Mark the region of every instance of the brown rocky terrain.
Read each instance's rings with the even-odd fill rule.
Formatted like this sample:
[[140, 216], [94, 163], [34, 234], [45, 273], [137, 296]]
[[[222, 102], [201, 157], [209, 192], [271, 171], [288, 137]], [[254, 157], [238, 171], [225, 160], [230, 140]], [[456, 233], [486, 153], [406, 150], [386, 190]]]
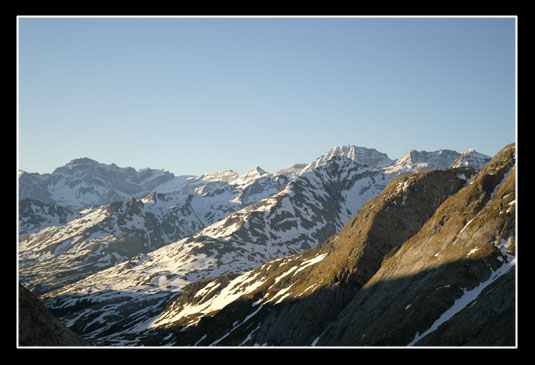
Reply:
[[80, 338], [71, 330], [63, 325], [59, 320], [55, 318], [36, 296], [31, 293], [28, 289], [19, 284], [19, 320], [18, 324], [19, 336], [19, 346], [34, 346], [38, 347], [57, 346], [86, 346], [89, 344]]
[[[439, 319], [440, 315], [450, 308], [467, 292], [492, 279], [492, 274], [512, 262], [515, 251], [515, 145], [508, 145], [493, 158], [468, 185], [445, 201], [419, 232], [401, 246], [399, 250], [382, 264], [378, 271], [340, 314], [336, 322], [332, 323], [322, 336], [326, 340], [322, 344], [361, 345], [405, 345], [413, 341]], [[505, 301], [507, 305], [498, 305], [486, 291], [474, 304], [480, 306], [500, 308], [490, 316], [479, 316], [479, 321], [470, 325], [471, 330], [486, 328], [487, 337], [501, 340], [486, 345], [505, 344], [514, 345], [514, 331], [510, 331], [514, 323], [514, 275], [510, 273], [497, 281], [491, 281], [487, 289], [495, 291], [500, 284], [508, 288], [508, 292], [496, 299]], [[430, 345], [469, 344], [473, 337], [466, 336], [468, 328], [464, 327], [455, 334], [466, 339], [442, 341], [437, 331], [430, 337], [425, 337], [414, 345]], [[509, 332], [497, 333], [492, 331], [504, 327], [497, 325], [496, 318], [508, 324]], [[458, 315], [466, 316], [471, 307], [467, 305]], [[457, 315], [452, 321], [460, 321]], [[453, 324], [445, 324], [452, 330]]]

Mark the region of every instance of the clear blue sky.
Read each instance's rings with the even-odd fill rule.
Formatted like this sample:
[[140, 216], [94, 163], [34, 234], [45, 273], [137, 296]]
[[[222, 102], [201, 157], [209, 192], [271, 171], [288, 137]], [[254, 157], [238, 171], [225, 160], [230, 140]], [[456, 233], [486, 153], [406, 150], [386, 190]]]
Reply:
[[445, 148], [463, 152], [471, 148], [491, 156], [515, 139], [515, 18], [122, 18], [41, 18], [23, 17], [18, 19], [18, 167], [29, 172], [50, 172], [75, 158], [89, 157], [103, 163], [114, 163], [121, 166], [164, 168], [178, 175], [219, 171], [229, 168], [242, 174], [257, 164], [271, 173], [297, 162], [310, 162], [331, 147], [350, 144], [378, 149], [393, 159], [400, 157], [409, 149], [430, 151]]

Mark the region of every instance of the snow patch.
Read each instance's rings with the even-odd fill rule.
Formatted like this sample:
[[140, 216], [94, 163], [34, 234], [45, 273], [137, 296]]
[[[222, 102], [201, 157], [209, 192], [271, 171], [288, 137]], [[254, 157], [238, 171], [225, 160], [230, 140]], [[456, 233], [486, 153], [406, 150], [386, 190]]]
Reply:
[[467, 256], [469, 256], [473, 254], [479, 250], [479, 247], [477, 247], [473, 249], [468, 252]]
[[209, 346], [213, 346], [220, 342], [225, 338], [229, 336], [234, 330], [238, 328], [246, 322], [255, 315], [262, 309], [263, 305], [260, 305], [256, 310], [244, 318], [243, 321], [242, 321], [236, 325], [234, 325], [232, 329], [223, 336], [209, 345]]
[[510, 261], [505, 263], [495, 271], [494, 271], [486, 281], [480, 283], [478, 286], [471, 290], [463, 289], [463, 295], [455, 301], [453, 305], [447, 310], [425, 331], [421, 335], [418, 331], [413, 340], [406, 346], [412, 346], [421, 339], [437, 329], [442, 324], [452, 318], [456, 314], [468, 306], [471, 302], [477, 298], [482, 291], [500, 277], [506, 274], [511, 269], [515, 267], [516, 263], [516, 258], [514, 258]]

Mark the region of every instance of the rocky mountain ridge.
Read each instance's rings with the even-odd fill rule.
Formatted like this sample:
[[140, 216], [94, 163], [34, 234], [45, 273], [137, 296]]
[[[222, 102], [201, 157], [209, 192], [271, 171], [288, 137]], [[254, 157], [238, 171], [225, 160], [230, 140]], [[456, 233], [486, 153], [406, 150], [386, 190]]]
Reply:
[[[268, 209], [258, 207], [247, 213], [238, 214], [230, 218], [230, 214], [272, 195], [299, 177], [296, 192], [306, 185], [305, 191], [321, 192], [325, 196], [308, 208], [316, 211], [323, 206], [337, 209], [336, 213], [325, 211], [325, 216], [332, 216], [333, 221], [325, 225], [323, 236], [311, 237], [319, 233], [305, 232], [306, 227], [294, 227], [294, 233], [288, 233], [278, 240], [290, 239], [297, 240], [300, 235], [305, 238], [299, 249], [313, 246], [347, 222], [367, 199], [379, 192], [394, 175], [383, 174], [381, 169], [392, 162], [386, 155], [375, 150], [353, 146], [341, 146], [332, 149], [308, 164], [295, 164], [274, 176], [256, 166], [242, 176], [231, 170], [202, 175], [198, 177], [186, 176], [176, 177], [166, 171], [147, 169], [120, 168], [113, 164], [104, 165], [87, 158], [74, 160], [49, 175], [32, 177], [45, 182], [41, 190], [57, 191], [67, 189], [57, 187], [67, 182], [71, 192], [86, 197], [70, 205], [87, 204], [89, 197], [82, 192], [94, 192], [104, 188], [110, 188], [107, 194], [99, 194], [97, 198], [117, 196], [117, 191], [135, 192], [135, 188], [152, 186], [154, 191], [142, 198], [130, 198], [98, 207], [88, 208], [78, 213], [58, 205], [43, 203], [37, 200], [23, 199], [19, 205], [19, 230], [20, 234], [19, 257], [23, 283], [40, 294], [76, 281], [103, 269], [193, 235], [202, 236], [200, 230], [219, 221], [218, 232], [204, 235], [209, 239], [228, 241], [223, 232], [231, 233], [234, 220], [261, 214], [253, 211]], [[237, 234], [243, 235], [238, 241], [267, 241], [266, 226], [274, 227], [276, 222], [257, 217], [258, 233], [246, 232], [249, 222]], [[229, 270], [242, 270], [253, 267], [268, 259], [265, 253], [249, 252], [260, 257], [244, 265], [233, 265]], [[332, 164], [337, 181], [322, 182], [326, 164], [336, 160], [343, 162], [340, 166]], [[372, 180], [362, 174], [357, 183], [350, 170], [359, 168], [355, 164], [369, 167]], [[33, 195], [24, 178], [27, 174], [23, 173], [20, 180], [20, 196]], [[333, 192], [334, 205], [325, 199], [327, 190]], [[299, 220], [310, 212], [298, 212], [293, 221]], [[443, 159], [441, 167], [446, 167], [450, 161]], [[310, 218], [304, 224], [311, 226], [315, 224]], [[285, 248], [277, 255], [293, 252]], [[121, 204], [132, 209], [115, 209]], [[112, 181], [120, 181], [119, 187], [112, 186]], [[317, 176], [311, 173], [316, 170], [323, 172]], [[89, 189], [90, 181], [97, 183]], [[311, 176], [318, 180], [307, 181]], [[355, 195], [350, 189], [359, 190]], [[437, 153], [426, 153], [427, 157]]]
[[[90, 209], [80, 218], [32, 233], [20, 242], [19, 251], [21, 278], [36, 290], [41, 292], [48, 306], [71, 327], [88, 338], [99, 338], [102, 344], [140, 344], [146, 331], [160, 331], [169, 324], [163, 315], [165, 307], [181, 294], [189, 284], [208, 277], [229, 278], [258, 267], [271, 259], [313, 248], [343, 228], [368, 200], [380, 193], [391, 179], [410, 169], [432, 170], [434, 165], [419, 161], [404, 169], [385, 170], [394, 162], [375, 150], [352, 146], [333, 148], [309, 164], [295, 164], [273, 176], [257, 166], [242, 176], [230, 170], [222, 172], [178, 179], [174, 176], [160, 184], [148, 195]], [[433, 162], [441, 168], [447, 167], [462, 155], [448, 154]], [[64, 273], [46, 272], [47, 268], [63, 265]], [[89, 268], [80, 276], [72, 275], [76, 268]], [[465, 169], [459, 176], [469, 179], [470, 171]], [[441, 150], [426, 156], [444, 155]], [[182, 228], [183, 237], [175, 235]], [[118, 247], [129, 248], [119, 252]]]
[[234, 211], [253, 202], [275, 193], [289, 181], [289, 177], [260, 173], [257, 167], [242, 176], [230, 171], [219, 174], [209, 174], [196, 178], [190, 178], [177, 184], [173, 179], [157, 187], [166, 193], [153, 192], [141, 199], [131, 198], [93, 208], [89, 208], [77, 213], [57, 205], [47, 204], [31, 199], [24, 199], [19, 204], [19, 230], [22, 234], [19, 241], [19, 270], [23, 283], [38, 294], [57, 288], [124, 261], [137, 255], [152, 251], [198, 232], [204, 227], [218, 221]]
[[[226, 183], [234, 185], [246, 185], [262, 176], [285, 176], [291, 179], [301, 172], [308, 171], [328, 160], [334, 155], [343, 156], [373, 168], [384, 168], [386, 173], [398, 173], [413, 172], [447, 167], [462, 154], [448, 150], [439, 150], [431, 152], [410, 150], [400, 159], [392, 160], [385, 154], [371, 148], [349, 145], [332, 148], [309, 164], [297, 163], [272, 175], [256, 166], [242, 176], [230, 169], [220, 172], [207, 173], [200, 176], [184, 175], [176, 176], [167, 170], [146, 168], [137, 170], [131, 167], [119, 167], [114, 164], [103, 164], [86, 157], [75, 159], [63, 166], [57, 168], [51, 173], [40, 174], [27, 172], [22, 170], [18, 170], [19, 200], [30, 199], [38, 200], [46, 204], [55, 204], [76, 212], [88, 208], [95, 207], [134, 197], [140, 199], [153, 192], [161, 193], [184, 192], [190, 193], [210, 182]], [[474, 156], [471, 161], [478, 159], [485, 162], [491, 158], [470, 149], [462, 155]], [[464, 166], [471, 165], [469, 161]]]
[[[453, 169], [405, 176], [392, 181], [382, 193], [371, 199], [342, 231], [317, 247], [298, 254], [269, 261], [257, 269], [234, 276], [225, 276], [191, 283], [152, 325], [151, 341], [165, 334], [165, 343], [172, 345], [225, 346], [457, 346], [513, 346], [515, 342], [515, 145], [509, 145], [502, 150], [472, 179], [466, 170]], [[438, 179], [433, 183], [416, 184], [432, 177]], [[421, 207], [429, 208], [426, 214]]]
[[[402, 176], [392, 181], [380, 194], [369, 200], [359, 212], [340, 233], [330, 238], [315, 249], [307, 250], [301, 253], [270, 261], [258, 268], [228, 282], [227, 287], [240, 292], [240, 296], [253, 292], [259, 287], [265, 288], [262, 292], [262, 299], [255, 302], [258, 306], [263, 303], [278, 303], [285, 299], [314, 293], [316, 289], [324, 287], [353, 287], [357, 289], [364, 285], [372, 272], [376, 271], [383, 257], [415, 233], [431, 215], [439, 204], [462, 186], [466, 180], [459, 177], [468, 175], [474, 171], [465, 169], [459, 170], [458, 169]], [[207, 302], [233, 302], [222, 298], [228, 290], [222, 284], [216, 284], [217, 279], [204, 286], [202, 290], [195, 289], [195, 297], [199, 298], [196, 305], [201, 308], [210, 308], [194, 310], [190, 302], [182, 304], [188, 295], [181, 296], [154, 324], [158, 325], [179, 323], [185, 325], [195, 324], [201, 318], [200, 314], [214, 313], [213, 305], [207, 306]], [[358, 236], [357, 240], [352, 239], [351, 245], [340, 245], [354, 236]], [[310, 275], [312, 267], [320, 271], [322, 275]], [[436, 189], [422, 197], [422, 189]], [[258, 280], [262, 284], [250, 284]], [[188, 313], [184, 319], [182, 312]]]
[[456, 160], [451, 163], [450, 167], [454, 167], [469, 166], [473, 167], [477, 170], [480, 170], [490, 161], [490, 157], [487, 156], [478, 152], [473, 149], [469, 149], [468, 151], [461, 154]]
[[19, 201], [18, 207], [19, 209], [19, 235], [23, 235], [36, 232], [51, 226], [61, 226], [83, 215], [67, 208], [54, 204], [43, 203], [42, 201], [28, 198]]
[[154, 188], [175, 178], [174, 174], [164, 170], [145, 169], [137, 170], [131, 167], [121, 168], [114, 164], [103, 164], [89, 158], [80, 158], [73, 160], [49, 174], [28, 173], [23, 171], [19, 171], [19, 200], [30, 198], [49, 204], [56, 204], [72, 210], [78, 211], [93, 206], [98, 206], [133, 197], [142, 197], [152, 192]]
[[[152, 299], [151, 295], [166, 293], [170, 296], [177, 296], [189, 282], [208, 277], [215, 277], [226, 273], [240, 272], [254, 268], [270, 259], [298, 252], [314, 246], [340, 229], [362, 205], [367, 200], [382, 190], [388, 179], [368, 166], [361, 165], [350, 159], [333, 156], [329, 161], [299, 176], [276, 194], [252, 204], [205, 228], [193, 235], [144, 255], [140, 255], [123, 263], [101, 271], [75, 283], [45, 294], [47, 307], [61, 310], [61, 318], [76, 328], [85, 328], [97, 313], [112, 327], [124, 303], [140, 302], [139, 307], [151, 308], [141, 303]], [[140, 323], [130, 321], [126, 333], [143, 328]], [[107, 308], [106, 313], [96, 311], [94, 307]], [[108, 302], [121, 303], [112, 310]], [[79, 308], [80, 300], [86, 303], [84, 311]], [[115, 332], [112, 339], [117, 341]], [[71, 313], [76, 307], [76, 314]]]

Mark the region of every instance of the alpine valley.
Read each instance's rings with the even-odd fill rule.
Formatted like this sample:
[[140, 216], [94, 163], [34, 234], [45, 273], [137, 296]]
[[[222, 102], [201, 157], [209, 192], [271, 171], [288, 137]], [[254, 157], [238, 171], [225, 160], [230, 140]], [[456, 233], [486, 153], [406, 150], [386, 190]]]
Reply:
[[[18, 172], [18, 256], [19, 308], [25, 307], [19, 311], [19, 323], [24, 323], [25, 335], [21, 345], [158, 346], [514, 346], [516, 342], [516, 145], [511, 143], [492, 158], [472, 150], [462, 153], [444, 149], [430, 152], [410, 150], [397, 161], [374, 149], [354, 146], [336, 146], [309, 163], [298, 163], [272, 174], [257, 166], [242, 175], [230, 170], [196, 176], [177, 176], [165, 170], [123, 168], [84, 158], [74, 160], [48, 174]], [[58, 339], [43, 341], [30, 336], [44, 320], [32, 320], [27, 313], [44, 313], [65, 326]]]

